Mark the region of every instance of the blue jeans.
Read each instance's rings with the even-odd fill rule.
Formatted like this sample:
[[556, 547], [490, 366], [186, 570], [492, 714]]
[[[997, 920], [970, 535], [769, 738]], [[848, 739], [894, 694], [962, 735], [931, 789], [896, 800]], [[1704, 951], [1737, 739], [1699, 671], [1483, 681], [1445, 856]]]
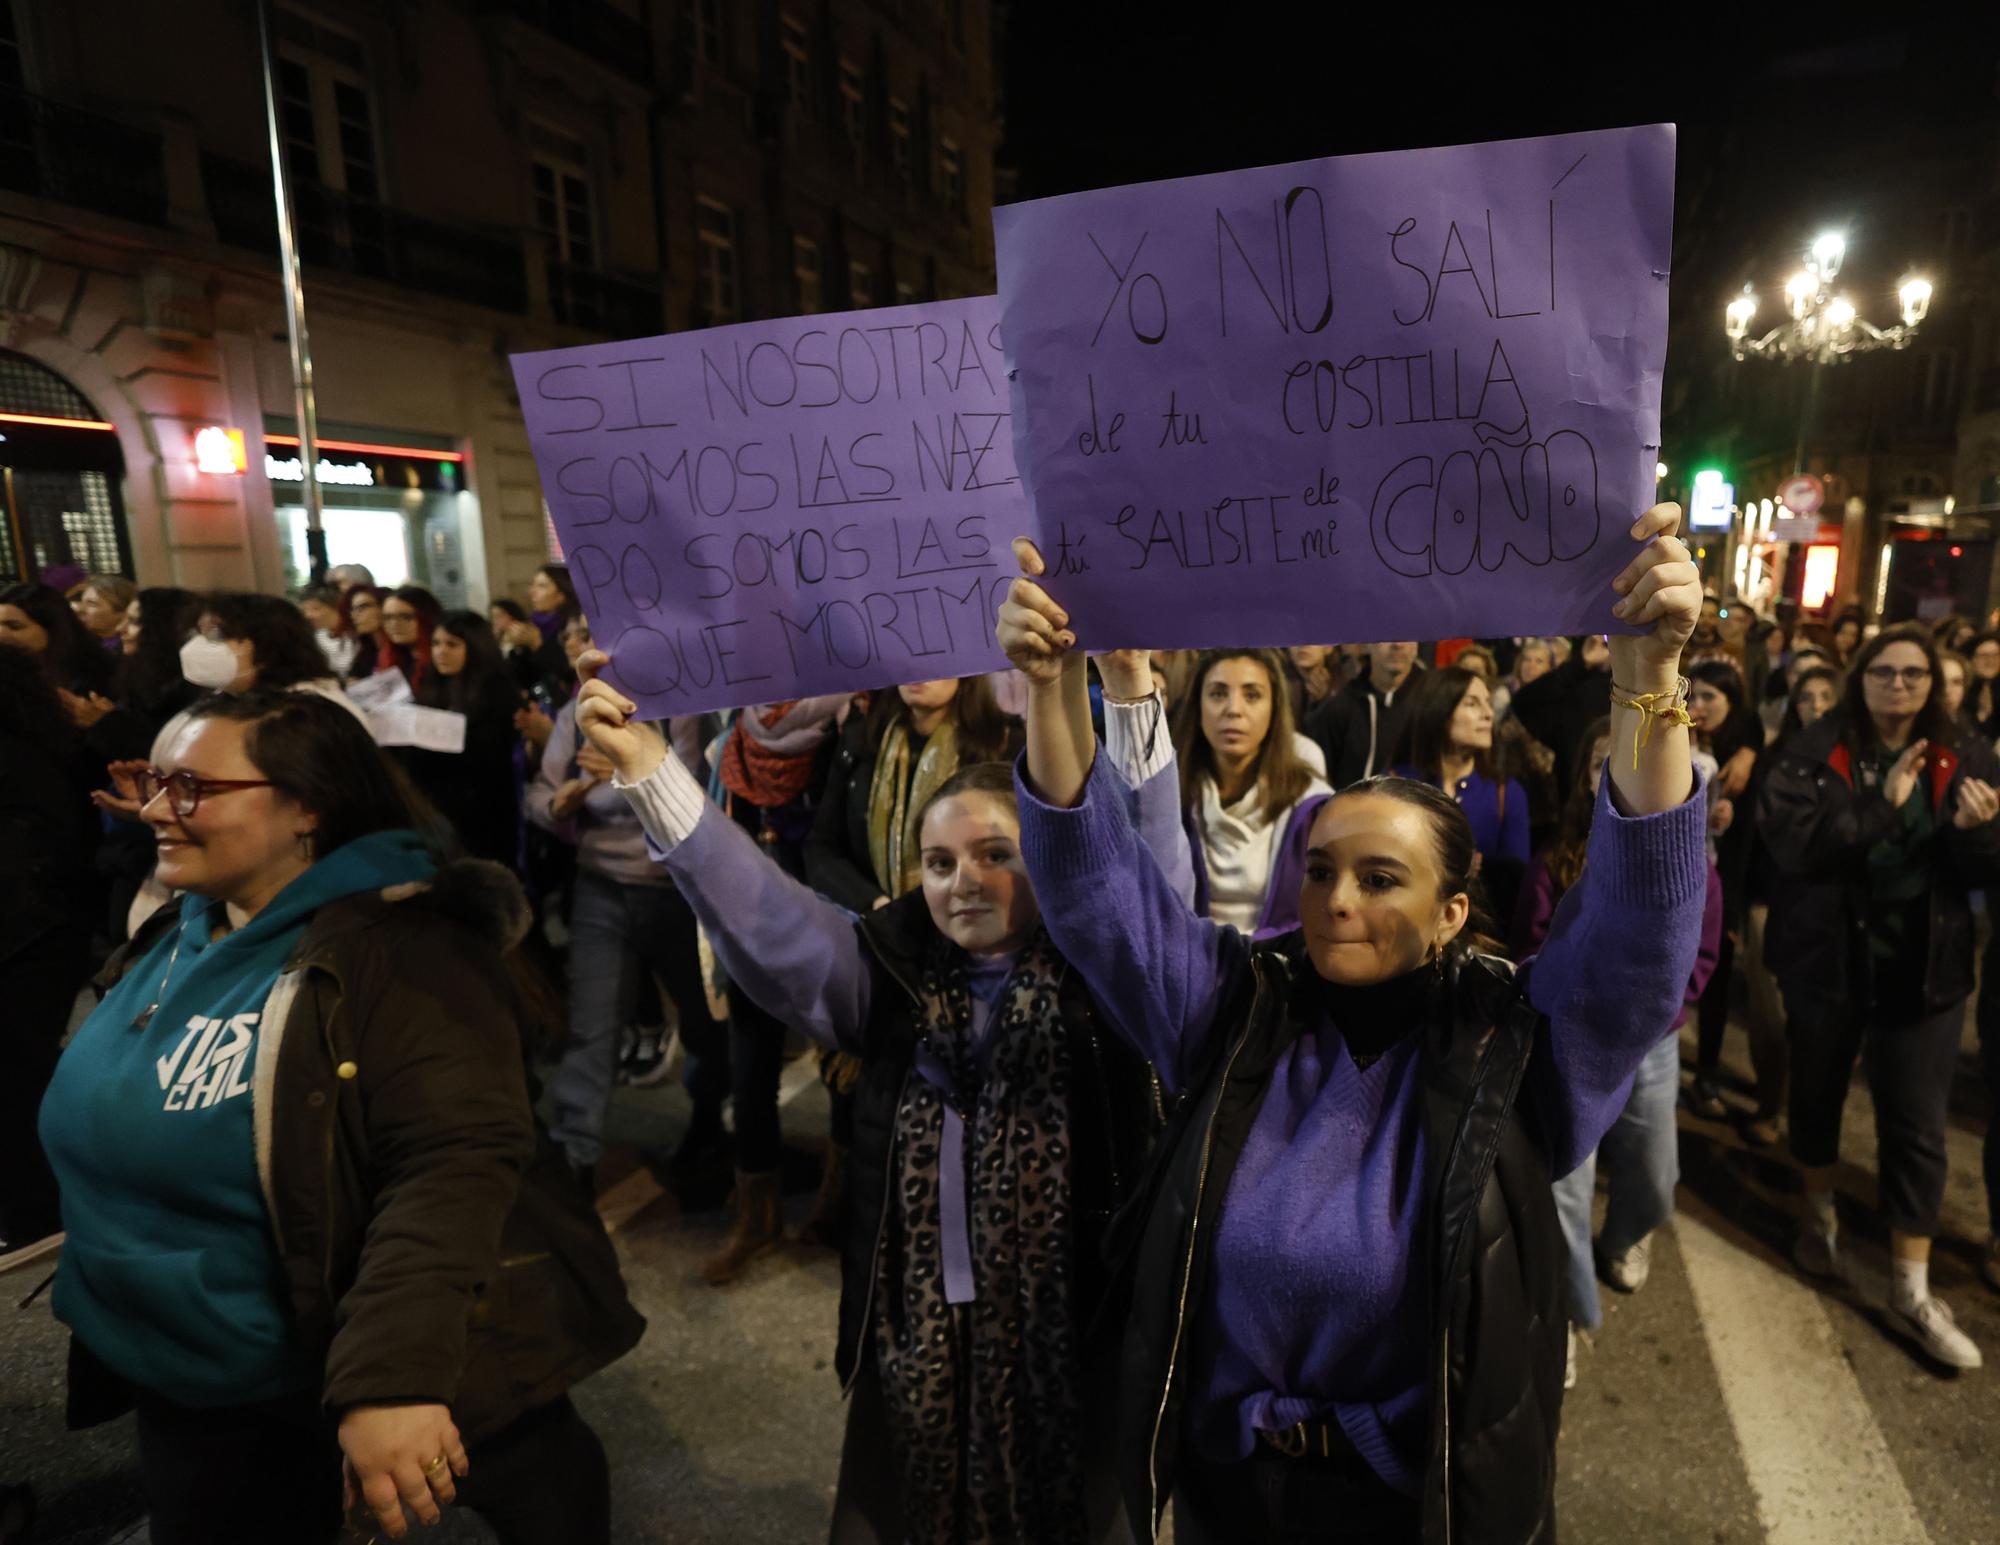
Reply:
[[1565, 1297], [1569, 1319], [1580, 1329], [1595, 1330], [1603, 1323], [1592, 1249], [1592, 1208], [1597, 1166], [1601, 1161], [1607, 1169], [1609, 1196], [1605, 1225], [1598, 1244], [1608, 1258], [1622, 1253], [1668, 1220], [1679, 1175], [1676, 1106], [1679, 1089], [1679, 1035], [1670, 1033], [1641, 1061], [1626, 1105], [1596, 1151], [1553, 1188], [1567, 1249]]
[[694, 914], [685, 899], [670, 885], [624, 885], [579, 867], [571, 906], [568, 972], [569, 1031], [558, 1067], [550, 1081], [551, 1134], [577, 1166], [596, 1164], [603, 1156], [602, 1134], [616, 1072], [621, 1028], [636, 1017], [634, 1006], [650, 989], [645, 973], [657, 974], [675, 1003], [686, 1058], [684, 1080], [699, 1117], [718, 1114], [729, 1087], [727, 1032], [710, 1014], [701, 978]]

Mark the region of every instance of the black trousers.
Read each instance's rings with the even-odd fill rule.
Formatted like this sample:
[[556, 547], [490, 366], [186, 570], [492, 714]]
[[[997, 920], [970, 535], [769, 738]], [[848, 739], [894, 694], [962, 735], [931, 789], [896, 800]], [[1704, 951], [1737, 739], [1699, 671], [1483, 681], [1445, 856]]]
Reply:
[[1415, 1545], [1422, 1535], [1419, 1502], [1389, 1487], [1352, 1451], [1331, 1461], [1289, 1457], [1260, 1447], [1249, 1459], [1221, 1463], [1185, 1453], [1178, 1466], [1174, 1520], [1177, 1545]]
[[1964, 1020], [1964, 1003], [1912, 1021], [1888, 1026], [1871, 1024], [1865, 1011], [1791, 1010], [1787, 1030], [1791, 1050], [1790, 1147], [1796, 1161], [1807, 1168], [1832, 1164], [1838, 1159], [1841, 1118], [1857, 1053], [1861, 1054], [1875, 1108], [1881, 1209], [1888, 1228], [1907, 1235], [1927, 1238], [1935, 1232], [1946, 1179], [1946, 1129], [1949, 1097]]
[[[196, 1410], [144, 1393], [138, 1403], [137, 1430], [153, 1545], [330, 1545], [342, 1536], [342, 1457], [332, 1424], [313, 1395], [305, 1395], [240, 1407]], [[565, 1396], [536, 1409], [467, 1451], [471, 1472], [456, 1484], [458, 1503], [482, 1515], [504, 1545], [610, 1545], [608, 1465], [596, 1435]]]

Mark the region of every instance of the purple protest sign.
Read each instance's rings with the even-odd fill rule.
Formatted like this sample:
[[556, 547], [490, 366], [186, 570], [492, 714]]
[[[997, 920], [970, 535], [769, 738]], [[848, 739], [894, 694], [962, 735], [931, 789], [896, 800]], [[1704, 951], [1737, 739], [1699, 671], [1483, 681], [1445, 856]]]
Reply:
[[1013, 567], [1007, 544], [1027, 519], [1013, 460], [995, 297], [720, 327], [657, 338], [517, 355], [511, 361], [548, 504], [597, 642], [614, 656], [610, 677], [652, 717], [1003, 669], [992, 623]]
[[995, 210], [1003, 333], [1013, 380], [1015, 450], [1056, 594], [1089, 647], [1252, 645], [1608, 630], [1612, 578], [1634, 554], [1626, 529], [1653, 500], [1667, 304], [1675, 131], [1667, 125], [1345, 158], [1098, 190]]

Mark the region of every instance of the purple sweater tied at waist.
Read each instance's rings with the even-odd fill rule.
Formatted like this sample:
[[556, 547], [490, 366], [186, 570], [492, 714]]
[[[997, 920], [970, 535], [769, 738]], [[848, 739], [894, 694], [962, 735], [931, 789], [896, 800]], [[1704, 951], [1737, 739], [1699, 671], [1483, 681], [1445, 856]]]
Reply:
[[[1217, 1456], [1247, 1456], [1257, 1433], [1302, 1420], [1336, 1420], [1380, 1477], [1412, 1492], [1425, 1462], [1428, 1318], [1424, 1283], [1427, 1186], [1416, 1038], [1403, 1040], [1364, 1070], [1356, 1067], [1336, 1026], [1323, 1022], [1281, 1053], [1225, 1194], [1206, 1299], [1197, 1309], [1190, 1408], [1196, 1444]], [[1596, 812], [1585, 876], [1559, 906], [1540, 955], [1521, 969], [1529, 997], [1544, 1018], [1521, 1095], [1523, 1118], [1542, 1135], [1554, 1177], [1569, 1173], [1595, 1146], [1624, 1104], [1634, 1071], [1676, 1014], [1694, 962], [1708, 878], [1700, 787], [1687, 802], [1656, 816], [1623, 817], [1603, 797]], [[1197, 915], [1162, 881], [1099, 757], [1078, 807], [1049, 807], [1018, 777], [1024, 852], [1049, 931], [1112, 1024], [1176, 1090], [1185, 1092], [1223, 1039], [1241, 1032], [1248, 1004], [1250, 940]]]

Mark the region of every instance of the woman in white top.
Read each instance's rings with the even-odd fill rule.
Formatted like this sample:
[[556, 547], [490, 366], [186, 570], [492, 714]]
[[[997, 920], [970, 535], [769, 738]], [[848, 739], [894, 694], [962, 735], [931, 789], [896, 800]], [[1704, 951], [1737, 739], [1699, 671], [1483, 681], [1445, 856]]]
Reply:
[[1286, 867], [1282, 859], [1298, 810], [1331, 794], [1329, 787], [1299, 754], [1283, 664], [1271, 650], [1235, 649], [1204, 652], [1197, 662], [1192, 687], [1181, 708], [1173, 744], [1179, 765], [1182, 803], [1196, 862], [1197, 908], [1214, 920], [1253, 934], [1281, 921], [1270, 914], [1275, 893], [1296, 907], [1296, 886], [1274, 893], [1272, 876]]

